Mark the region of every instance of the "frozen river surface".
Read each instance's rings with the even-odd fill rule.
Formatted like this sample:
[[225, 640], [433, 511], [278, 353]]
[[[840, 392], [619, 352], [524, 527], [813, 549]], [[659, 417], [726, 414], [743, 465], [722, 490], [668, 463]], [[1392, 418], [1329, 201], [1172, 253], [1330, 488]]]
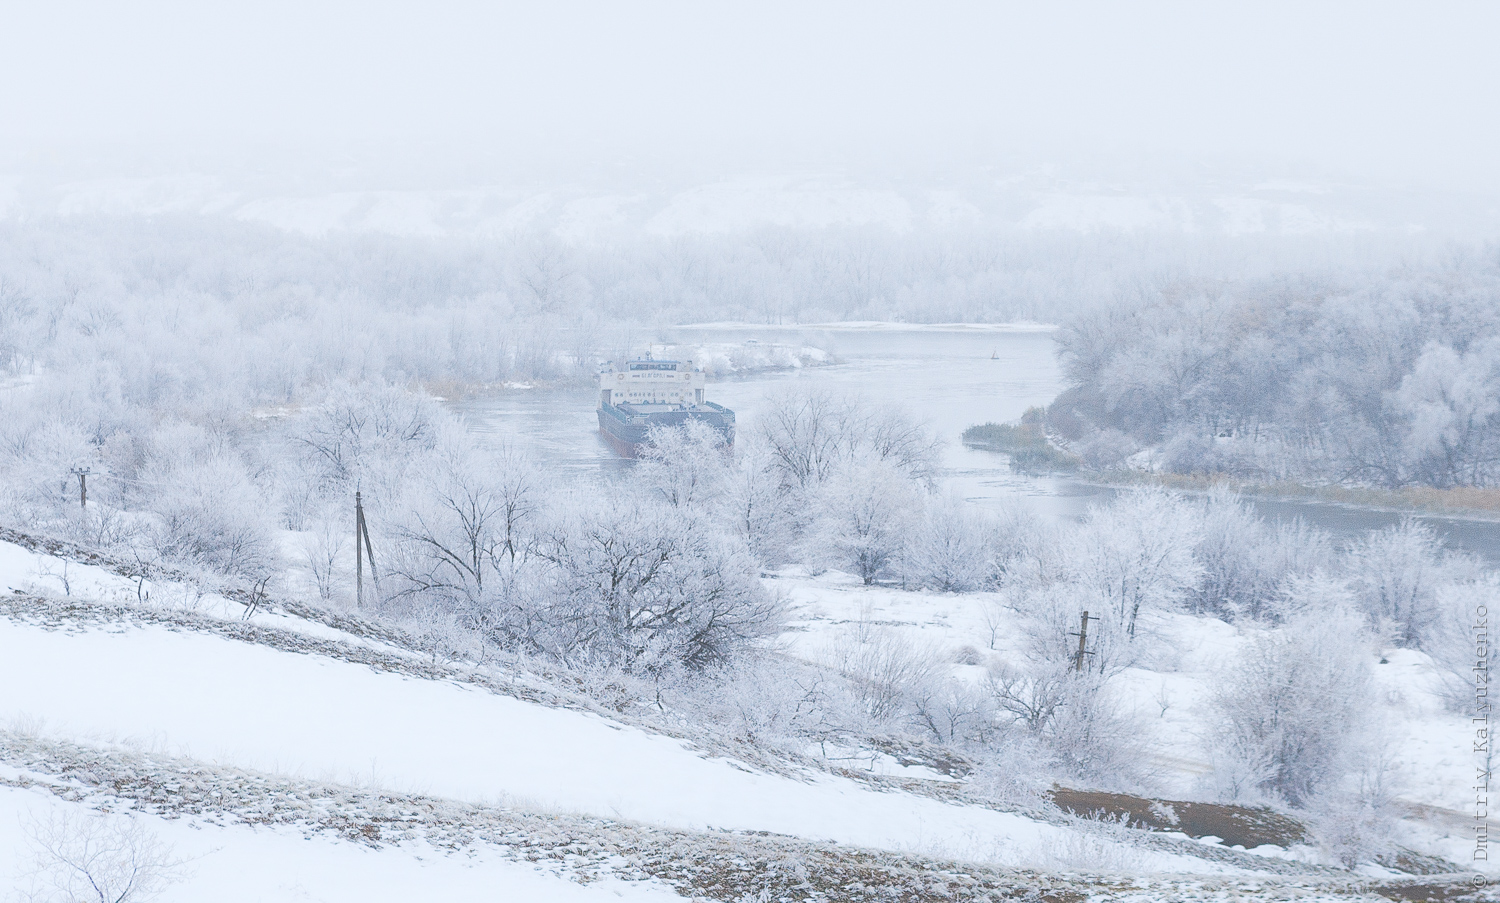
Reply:
[[[964, 448], [959, 439], [963, 430], [974, 423], [1015, 421], [1028, 407], [1046, 405], [1062, 390], [1062, 376], [1050, 330], [1037, 327], [836, 327], [681, 327], [662, 337], [676, 343], [776, 343], [812, 346], [832, 353], [834, 364], [711, 380], [707, 397], [736, 411], [740, 430], [749, 430], [774, 394], [798, 384], [857, 394], [872, 403], [896, 406], [928, 422], [943, 440], [943, 479], [948, 489], [982, 506], [1022, 505], [1051, 518], [1081, 518], [1090, 504], [1109, 499], [1113, 489], [1063, 477], [1029, 477], [1011, 472], [1003, 455]], [[633, 465], [616, 457], [597, 434], [594, 390], [586, 388], [513, 390], [500, 395], [450, 403], [480, 435], [526, 448], [551, 465], [595, 478], [607, 478]], [[1301, 518], [1342, 538], [1399, 522], [1400, 513], [1324, 503], [1281, 500], [1255, 500], [1263, 515], [1278, 520]], [[1453, 548], [1467, 549], [1500, 563], [1500, 522], [1424, 515]]]

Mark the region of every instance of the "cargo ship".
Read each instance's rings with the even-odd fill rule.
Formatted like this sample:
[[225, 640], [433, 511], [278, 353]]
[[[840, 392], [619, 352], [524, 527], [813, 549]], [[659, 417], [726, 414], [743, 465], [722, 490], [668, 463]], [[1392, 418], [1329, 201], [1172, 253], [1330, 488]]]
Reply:
[[735, 415], [733, 411], [704, 399], [705, 374], [690, 361], [656, 360], [648, 357], [626, 361], [621, 369], [609, 364], [601, 373], [598, 411], [599, 431], [606, 441], [621, 456], [634, 458], [648, 442], [651, 427], [679, 426], [690, 421], [702, 421], [717, 431], [726, 447], [733, 447], [735, 435]]

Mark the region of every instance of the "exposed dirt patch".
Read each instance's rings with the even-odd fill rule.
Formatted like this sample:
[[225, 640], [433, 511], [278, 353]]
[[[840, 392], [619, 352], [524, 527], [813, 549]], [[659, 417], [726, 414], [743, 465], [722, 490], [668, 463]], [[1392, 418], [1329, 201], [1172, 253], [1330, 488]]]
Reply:
[[1477, 887], [1465, 880], [1453, 880], [1444, 882], [1431, 882], [1395, 885], [1383, 885], [1370, 888], [1371, 892], [1387, 899], [1404, 903], [1486, 903], [1497, 899], [1496, 887], [1492, 886]]
[[1131, 826], [1180, 832], [1194, 838], [1217, 836], [1227, 846], [1243, 846], [1247, 849], [1269, 844], [1285, 848], [1308, 839], [1305, 827], [1294, 819], [1269, 809], [1183, 801], [1150, 799], [1123, 794], [1061, 789], [1052, 790], [1051, 798], [1055, 805], [1067, 812], [1082, 817], [1105, 816], [1112, 819], [1123, 819]]
[[1410, 850], [1400, 849], [1393, 852], [1375, 856], [1376, 863], [1386, 868], [1413, 875], [1450, 875], [1460, 870], [1457, 865], [1439, 857], [1422, 854]]

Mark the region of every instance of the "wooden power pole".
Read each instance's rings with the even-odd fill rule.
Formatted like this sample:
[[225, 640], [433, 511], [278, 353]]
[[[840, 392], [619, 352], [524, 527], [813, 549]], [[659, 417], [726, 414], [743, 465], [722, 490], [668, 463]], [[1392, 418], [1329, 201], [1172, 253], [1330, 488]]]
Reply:
[[356, 608], [363, 608], [363, 551], [361, 543], [364, 520], [362, 507], [361, 494], [357, 489], [356, 493], [355, 520], [356, 579]]
[[1084, 669], [1085, 656], [1094, 654], [1086, 650], [1088, 622], [1092, 619], [1087, 610], [1082, 612], [1080, 623], [1080, 631], [1076, 634], [1079, 638], [1078, 647], [1074, 657], [1074, 664], [1075, 672], [1082, 673]]
[[90, 471], [83, 469], [75, 469], [71, 472], [78, 477], [79, 483], [79, 489], [80, 507], [86, 510], [87, 498], [87, 491], [86, 478]]
[[364, 599], [363, 590], [363, 558], [368, 557], [371, 575], [378, 598], [380, 592], [378, 577], [372, 544], [363, 510], [361, 492], [356, 490], [355, 518], [356, 574], [356, 608], [362, 607]]

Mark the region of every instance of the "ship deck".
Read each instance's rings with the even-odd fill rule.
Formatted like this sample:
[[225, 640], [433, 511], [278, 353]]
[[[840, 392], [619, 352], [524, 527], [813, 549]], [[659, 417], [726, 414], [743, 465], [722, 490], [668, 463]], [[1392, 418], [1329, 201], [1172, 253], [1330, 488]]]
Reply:
[[622, 403], [613, 406], [626, 413], [634, 415], [639, 414], [645, 415], [667, 413], [698, 413], [707, 414], [724, 412], [723, 408], [715, 405], [705, 404], [684, 404]]

